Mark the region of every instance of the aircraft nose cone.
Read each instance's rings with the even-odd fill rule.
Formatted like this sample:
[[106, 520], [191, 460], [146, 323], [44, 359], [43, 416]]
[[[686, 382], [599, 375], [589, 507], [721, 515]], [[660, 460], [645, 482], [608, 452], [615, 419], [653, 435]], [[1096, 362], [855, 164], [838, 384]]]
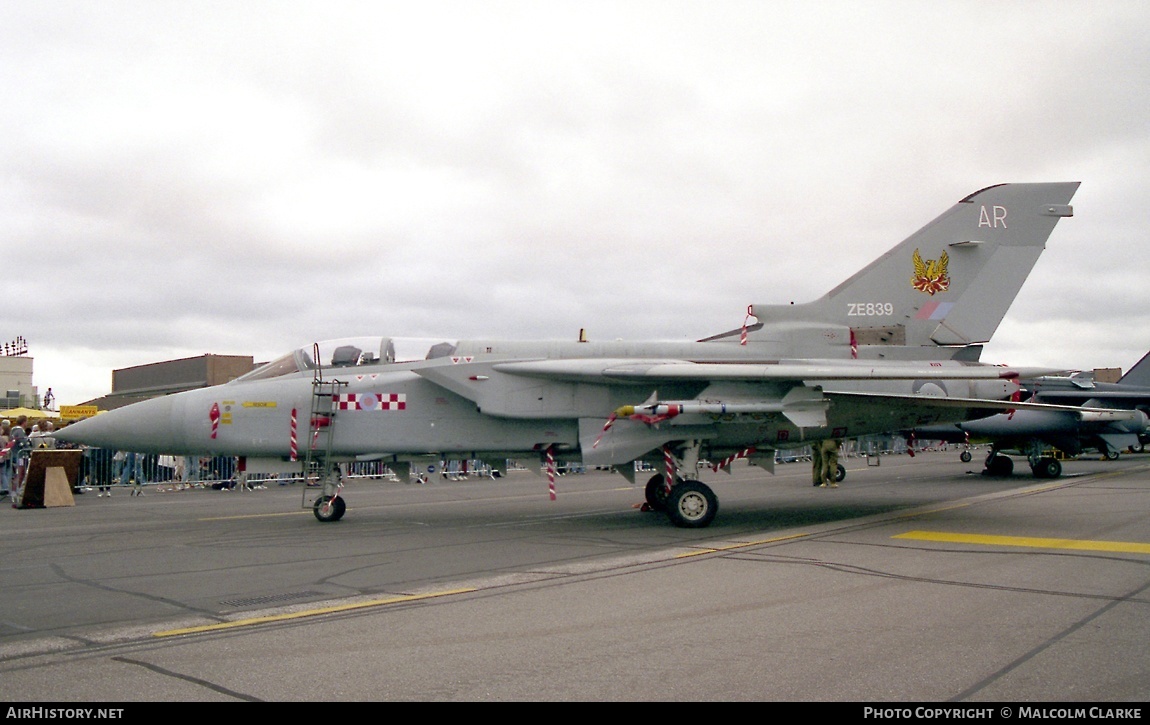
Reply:
[[174, 415], [175, 404], [171, 396], [165, 396], [130, 405], [120, 409], [107, 412], [62, 428], [55, 437], [59, 440], [97, 447], [148, 453], [175, 453], [180, 446]]

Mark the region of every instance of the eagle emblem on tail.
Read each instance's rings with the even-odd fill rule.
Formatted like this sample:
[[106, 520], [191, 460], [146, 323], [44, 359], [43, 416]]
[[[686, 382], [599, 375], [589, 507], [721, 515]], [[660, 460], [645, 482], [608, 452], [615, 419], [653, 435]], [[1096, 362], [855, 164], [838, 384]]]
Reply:
[[911, 285], [919, 291], [932, 295], [947, 290], [950, 282], [947, 272], [949, 257], [944, 250], [938, 260], [923, 260], [920, 251], [916, 248], [912, 258], [914, 270], [914, 274], [911, 278]]

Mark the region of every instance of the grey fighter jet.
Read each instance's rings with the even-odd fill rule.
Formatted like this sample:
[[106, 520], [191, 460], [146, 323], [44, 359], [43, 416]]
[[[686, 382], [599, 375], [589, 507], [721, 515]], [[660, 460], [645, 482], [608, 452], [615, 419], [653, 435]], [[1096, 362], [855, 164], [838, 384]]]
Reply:
[[[919, 428], [912, 433], [918, 439], [957, 442], [989, 442], [991, 447], [985, 461], [985, 474], [1009, 476], [1015, 468], [1009, 453], [1025, 456], [1036, 478], [1056, 478], [1062, 474], [1062, 465], [1053, 452], [1078, 455], [1089, 448], [1098, 449], [1107, 459], [1116, 460], [1123, 449], [1141, 451], [1150, 429], [1150, 356], [1149, 352], [1116, 383], [1096, 382], [1091, 375], [1047, 376], [1022, 381], [1019, 399], [1034, 403], [1047, 403], [1058, 407], [1010, 411], [975, 420]], [[963, 451], [963, 461], [971, 460], [969, 452]]]
[[309, 503], [319, 521], [340, 520], [346, 508], [337, 463], [354, 460], [382, 460], [399, 475], [440, 459], [480, 460], [502, 470], [510, 458], [552, 473], [558, 465], [610, 466], [633, 482], [638, 460], [658, 466], [645, 488], [648, 507], [666, 512], [675, 526], [702, 527], [712, 522], [719, 504], [711, 488], [698, 479], [706, 461], [717, 471], [740, 457], [772, 470], [775, 450], [799, 447], [827, 438], [845, 438], [990, 415], [1020, 404], [1009, 402], [1019, 378], [1043, 373], [979, 363], [979, 355], [1038, 258], [1059, 219], [1073, 215], [1069, 204], [1078, 182], [1001, 184], [973, 193], [818, 300], [802, 305], [751, 305], [743, 327], [694, 342], [441, 340], [414, 356], [403, 355], [399, 338], [348, 339], [302, 347], [230, 383], [149, 400], [68, 426], [56, 438], [98, 446], [170, 454], [241, 456], [247, 471], [318, 471], [323, 486]]

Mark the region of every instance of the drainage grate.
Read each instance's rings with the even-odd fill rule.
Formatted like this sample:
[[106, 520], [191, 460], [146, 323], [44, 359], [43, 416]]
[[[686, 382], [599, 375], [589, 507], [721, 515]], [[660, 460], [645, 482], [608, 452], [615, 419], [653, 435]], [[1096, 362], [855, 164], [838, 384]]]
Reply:
[[279, 603], [290, 601], [310, 598], [323, 595], [323, 592], [308, 591], [303, 592], [291, 593], [244, 599], [227, 600], [219, 602], [223, 605], [241, 607], [264, 604]]

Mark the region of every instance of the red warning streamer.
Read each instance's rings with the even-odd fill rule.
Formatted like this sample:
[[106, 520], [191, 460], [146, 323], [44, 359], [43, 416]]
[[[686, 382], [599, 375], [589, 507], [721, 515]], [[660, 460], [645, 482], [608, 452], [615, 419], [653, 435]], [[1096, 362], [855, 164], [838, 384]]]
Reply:
[[756, 448], [752, 446], [745, 449], [736, 454], [730, 456], [726, 458], [721, 462], [712, 466], [712, 471], [717, 472], [728, 466], [736, 460], [742, 459], [755, 452]]
[[298, 458], [297, 422], [297, 409], [293, 408], [291, 412], [290, 427], [290, 461], [295, 462]]
[[221, 415], [218, 403], [213, 403], [213, 404], [209, 412], [209, 418], [211, 422], [211, 431], [210, 438], [214, 440], [217, 436], [218, 428]]
[[[1016, 386], [1010, 398], [1011, 402], [1021, 402], [1021, 384], [1018, 377], [1013, 377], [1008, 379]], [[1015, 413], [1016, 413], [1016, 409], [1008, 409], [1008, 420], [1012, 420]]]
[[616, 413], [612, 412], [608, 417], [606, 422], [603, 428], [593, 444], [592, 448], [596, 448], [606, 433], [612, 426], [617, 417]]
[[548, 446], [546, 450], [546, 459], [550, 501], [556, 500], [555, 478], [556, 474], [555, 460], [553, 453], [553, 446]]

